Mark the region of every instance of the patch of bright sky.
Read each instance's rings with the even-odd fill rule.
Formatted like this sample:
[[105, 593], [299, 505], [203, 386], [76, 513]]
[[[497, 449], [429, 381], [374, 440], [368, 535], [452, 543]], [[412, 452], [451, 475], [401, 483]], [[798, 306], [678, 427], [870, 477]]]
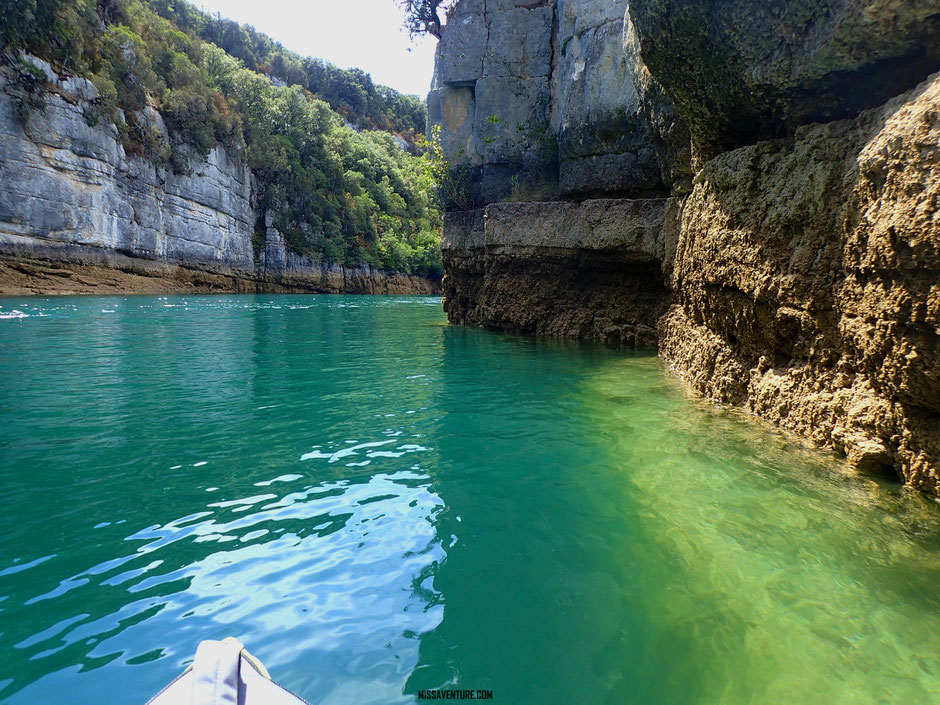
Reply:
[[392, 87], [401, 92], [425, 97], [430, 86], [436, 40], [431, 37], [421, 37], [412, 42], [402, 26], [403, 15], [395, 0], [190, 0], [209, 13], [217, 13], [243, 24], [249, 24], [300, 55], [322, 58], [342, 68], [359, 68], [370, 74], [374, 82]]

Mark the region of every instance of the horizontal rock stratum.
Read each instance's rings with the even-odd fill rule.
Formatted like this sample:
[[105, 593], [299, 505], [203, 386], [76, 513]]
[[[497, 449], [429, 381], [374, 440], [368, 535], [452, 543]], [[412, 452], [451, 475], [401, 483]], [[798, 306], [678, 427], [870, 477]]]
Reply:
[[[443, 240], [445, 308], [451, 321], [530, 333], [658, 346], [661, 357], [697, 391], [718, 402], [732, 404], [845, 456], [854, 467], [896, 474], [911, 486], [940, 497], [940, 78], [932, 74], [940, 59], [940, 2], [789, 1], [760, 7], [735, 0], [637, 0], [616, 3], [570, 0], [534, 4], [461, 0], [444, 31], [429, 105], [449, 158], [471, 176], [463, 208], [451, 203]], [[492, 79], [512, 75], [513, 86]], [[545, 73], [545, 36], [551, 56]]]
[[578, 203], [564, 202], [500, 203], [473, 211], [448, 213], [445, 217], [445, 236], [442, 242], [442, 255], [448, 272], [444, 281], [445, 309], [451, 321], [537, 334], [596, 339], [617, 343], [654, 345], [657, 338], [655, 323], [669, 301], [662, 270], [668, 246], [674, 252], [675, 242], [666, 242], [665, 218], [675, 218], [674, 199], [601, 199]]

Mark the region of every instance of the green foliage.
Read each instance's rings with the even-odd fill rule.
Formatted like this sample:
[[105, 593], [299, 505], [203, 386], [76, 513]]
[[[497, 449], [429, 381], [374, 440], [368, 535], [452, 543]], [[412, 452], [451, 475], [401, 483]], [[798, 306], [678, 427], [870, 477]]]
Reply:
[[473, 200], [471, 190], [473, 178], [473, 170], [468, 159], [462, 156], [455, 160], [447, 160], [441, 140], [441, 125], [434, 125], [431, 129], [431, 137], [424, 156], [424, 164], [426, 177], [437, 186], [439, 197], [446, 206], [466, 210], [473, 207]]
[[[23, 49], [50, 62], [59, 71], [87, 76], [100, 94], [85, 116], [90, 125], [113, 121], [127, 150], [183, 173], [193, 153], [205, 155], [218, 144], [243, 157], [257, 179], [259, 207], [269, 214], [292, 250], [326, 261], [373, 266], [432, 276], [441, 276], [439, 238], [442, 213], [426, 160], [403, 151], [392, 131], [419, 149], [423, 142], [425, 108], [418, 99], [372, 83], [371, 78], [360, 70], [342, 71], [323, 61], [296, 56], [254, 29], [203, 13], [182, 0], [0, 0], [6, 19], [0, 27], [0, 43], [7, 63], [16, 68], [24, 112], [38, 108], [47, 90], [45, 74], [19, 55]], [[252, 242], [257, 254], [264, 245], [263, 228], [258, 227]], [[155, 127], [154, 110], [158, 111], [169, 133], [169, 140]]]
[[404, 25], [412, 37], [421, 34], [429, 34], [438, 39], [441, 39], [442, 23], [439, 12], [444, 11], [448, 16], [456, 4], [456, 0], [399, 0], [399, 4], [405, 15]]
[[11, 62], [14, 80], [7, 90], [15, 102], [15, 111], [19, 120], [25, 124], [31, 111], [40, 110], [44, 107], [48, 81], [44, 72], [26, 59], [19, 57]]
[[342, 70], [320, 59], [302, 57], [286, 49], [279, 43], [249, 26], [242, 26], [228, 19], [203, 13], [187, 3], [176, 0], [151, 0], [149, 4], [155, 12], [184, 31], [222, 48], [229, 55], [242, 61], [246, 68], [274, 78], [288, 85], [297, 85], [329, 104], [333, 109], [358, 128], [395, 131], [412, 145], [425, 128], [426, 110], [424, 103], [415, 96], [401, 94], [388, 87], [375, 85], [369, 75], [358, 69]]

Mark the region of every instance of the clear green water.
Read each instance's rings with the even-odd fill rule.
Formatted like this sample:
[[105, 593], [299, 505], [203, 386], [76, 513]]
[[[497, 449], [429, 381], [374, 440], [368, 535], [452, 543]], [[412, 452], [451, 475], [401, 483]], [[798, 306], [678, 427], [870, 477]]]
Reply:
[[445, 325], [437, 298], [227, 297], [0, 299], [0, 639], [0, 700], [9, 703], [141, 703], [184, 667], [200, 639], [240, 636], [281, 682], [316, 704], [414, 703], [416, 690], [447, 685], [493, 689], [495, 704], [940, 703], [940, 515], [937, 504], [872, 479], [845, 476], [837, 465], [733, 415], [688, 399], [655, 358], [589, 346], [534, 341]]

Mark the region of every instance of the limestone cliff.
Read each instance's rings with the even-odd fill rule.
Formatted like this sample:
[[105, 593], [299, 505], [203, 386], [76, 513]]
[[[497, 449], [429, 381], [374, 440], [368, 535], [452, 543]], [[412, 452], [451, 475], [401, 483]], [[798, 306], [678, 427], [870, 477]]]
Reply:
[[792, 0], [767, 6], [733, 0], [632, 0], [628, 3], [563, 0], [546, 3], [462, 0], [442, 34], [430, 107], [449, 157], [470, 175], [469, 211], [448, 213], [444, 233], [445, 308], [452, 321], [537, 333], [651, 345], [694, 389], [717, 401], [733, 404], [847, 456], [855, 467], [895, 472], [909, 484], [940, 497], [940, 215], [940, 78], [930, 74], [940, 61], [940, 2]]
[[[18, 111], [8, 69], [0, 69], [0, 256], [17, 266], [0, 271], [0, 291], [19, 293], [188, 290], [193, 291], [233, 291], [270, 290], [375, 293], [434, 293], [435, 282], [361, 267], [352, 269], [316, 263], [288, 252], [278, 232], [268, 226], [259, 252], [252, 246], [260, 216], [255, 208], [251, 174], [240, 158], [217, 146], [204, 158], [192, 153], [177, 171], [125, 152], [114, 124], [95, 124], [89, 118], [97, 92], [90, 80], [58, 76], [44, 61], [29, 59], [46, 74], [51, 86], [41, 110]], [[159, 114], [151, 109], [137, 117], [165, 139], [166, 131]], [[109, 274], [107, 270], [122, 270], [127, 276]]]
[[919, 83], [940, 66], [940, 4], [935, 0], [787, 0], [783, 2], [756, 3], [749, 0], [631, 0], [629, 10], [631, 33], [649, 71], [662, 84], [691, 129], [693, 145], [701, 158], [708, 158], [727, 149], [763, 139], [783, 136], [799, 125], [857, 116], [862, 109], [873, 108]]
[[472, 169], [470, 200], [478, 205], [522, 196], [559, 194], [579, 197], [618, 194], [667, 195], [658, 141], [646, 116], [621, 42], [627, 0], [610, 2], [574, 0], [527, 2], [523, 0], [462, 0], [457, 6], [438, 46], [434, 83], [428, 98], [429, 123], [441, 125], [444, 151], [453, 164]]

